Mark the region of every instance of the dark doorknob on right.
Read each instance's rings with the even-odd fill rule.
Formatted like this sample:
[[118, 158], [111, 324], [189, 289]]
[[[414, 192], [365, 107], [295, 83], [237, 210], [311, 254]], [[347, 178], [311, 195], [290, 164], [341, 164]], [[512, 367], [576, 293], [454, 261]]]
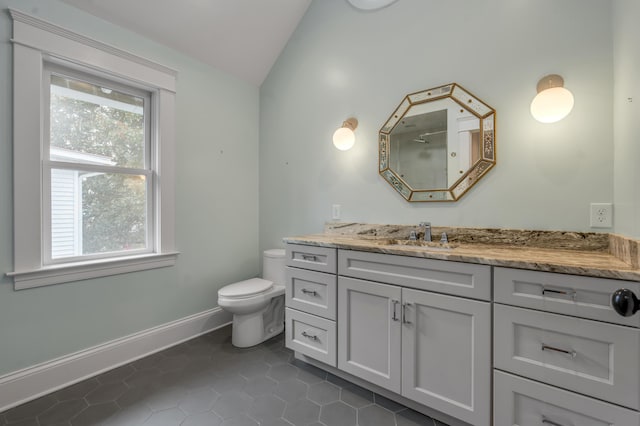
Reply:
[[640, 308], [640, 302], [636, 295], [631, 290], [627, 289], [619, 289], [614, 292], [611, 298], [611, 302], [612, 306], [617, 313], [622, 316], [628, 317], [634, 315]]

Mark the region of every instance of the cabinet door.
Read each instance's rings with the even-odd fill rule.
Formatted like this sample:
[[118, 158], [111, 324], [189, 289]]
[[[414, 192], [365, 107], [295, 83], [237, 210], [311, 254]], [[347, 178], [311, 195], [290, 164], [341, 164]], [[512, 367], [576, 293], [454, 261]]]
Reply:
[[338, 368], [370, 382], [400, 394], [401, 312], [400, 300], [402, 291], [399, 287], [343, 277], [338, 278]]
[[477, 426], [490, 426], [491, 355], [491, 308], [490, 303], [403, 288], [402, 363], [402, 395], [415, 401]]

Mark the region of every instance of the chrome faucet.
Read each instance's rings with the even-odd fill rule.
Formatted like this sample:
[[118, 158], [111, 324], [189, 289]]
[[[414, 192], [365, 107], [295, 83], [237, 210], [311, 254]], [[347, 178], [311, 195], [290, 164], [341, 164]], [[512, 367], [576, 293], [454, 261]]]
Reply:
[[424, 228], [424, 240], [428, 242], [430, 242], [432, 238], [431, 231], [431, 223], [429, 222], [420, 222], [418, 226], [420, 227], [418, 228]]

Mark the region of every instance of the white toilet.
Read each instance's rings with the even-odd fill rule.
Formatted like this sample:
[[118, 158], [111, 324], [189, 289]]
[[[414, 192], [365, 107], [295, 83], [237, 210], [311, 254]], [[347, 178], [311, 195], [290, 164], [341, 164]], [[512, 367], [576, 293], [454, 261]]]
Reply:
[[225, 286], [218, 291], [218, 305], [223, 309], [233, 314], [232, 345], [243, 348], [256, 345], [282, 332], [284, 328], [285, 256], [285, 249], [271, 249], [263, 251], [263, 278], [254, 278]]

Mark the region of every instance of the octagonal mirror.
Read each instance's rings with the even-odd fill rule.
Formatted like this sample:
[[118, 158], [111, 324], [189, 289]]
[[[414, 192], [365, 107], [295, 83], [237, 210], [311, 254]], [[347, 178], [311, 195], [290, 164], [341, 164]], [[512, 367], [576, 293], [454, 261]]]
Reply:
[[446, 85], [407, 95], [381, 129], [379, 133], [379, 174], [409, 202], [456, 201], [483, 177], [495, 164], [495, 110], [455, 83]]

